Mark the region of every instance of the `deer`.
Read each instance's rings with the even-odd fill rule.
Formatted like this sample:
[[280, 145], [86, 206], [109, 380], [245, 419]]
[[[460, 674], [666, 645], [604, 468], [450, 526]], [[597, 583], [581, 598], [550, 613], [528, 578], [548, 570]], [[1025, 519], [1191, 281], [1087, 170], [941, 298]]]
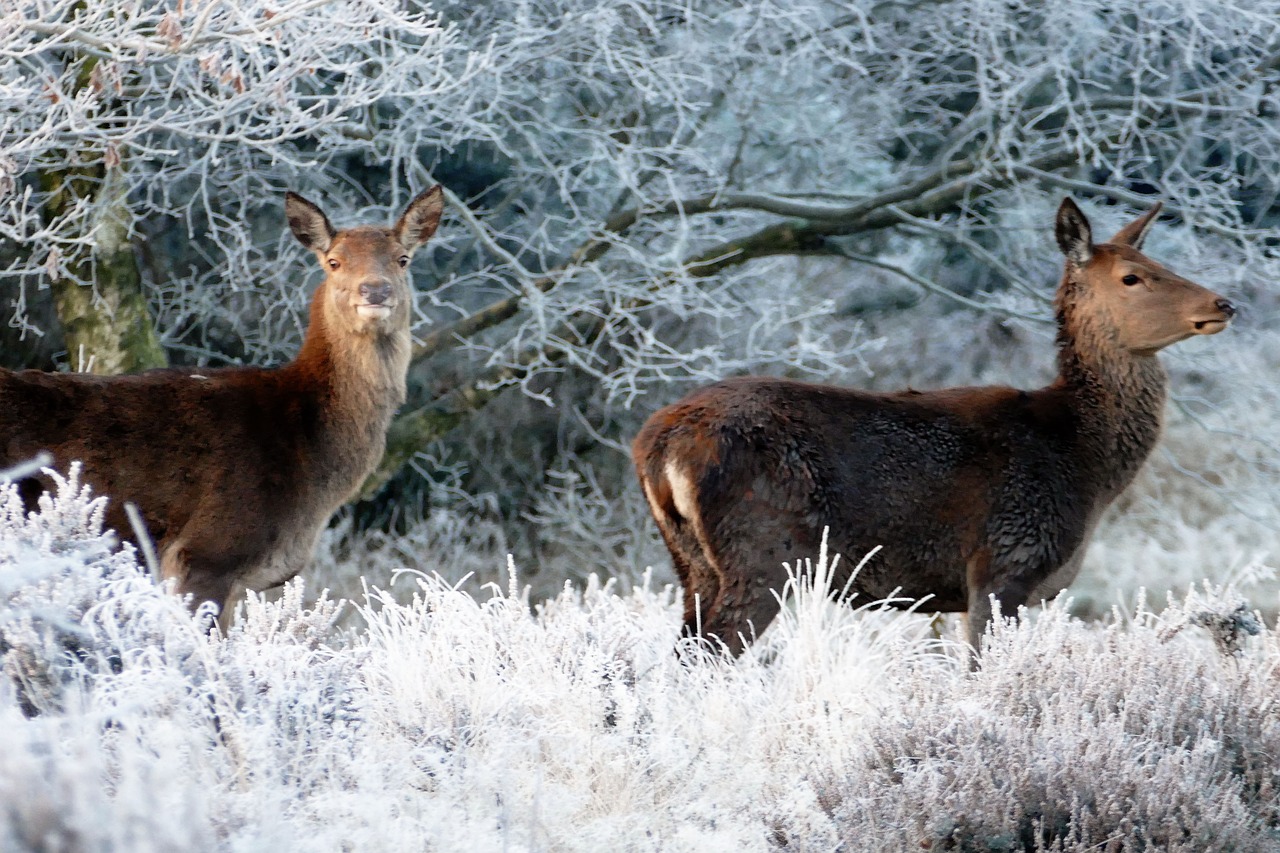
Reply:
[[1101, 514], [1133, 479], [1161, 436], [1168, 377], [1156, 353], [1190, 336], [1218, 334], [1237, 312], [1231, 302], [1141, 254], [1141, 247], [1162, 206], [1158, 203], [1104, 243], [1094, 244], [1087, 217], [1069, 196], [1057, 210], [1055, 231], [1066, 265], [1054, 300], [1058, 374], [1049, 386], [1028, 391], [998, 385], [882, 393], [762, 376], [733, 377], [694, 391], [650, 416], [633, 441], [632, 456], [643, 492], [683, 589], [683, 637], [706, 641], [735, 657], [779, 612], [790, 563], [798, 572], [801, 558], [816, 554], [828, 528], [832, 552], [858, 558], [880, 548], [855, 572], [846, 565], [834, 572], [831, 589], [909, 606], [922, 599], [936, 612], [965, 612], [973, 665], [997, 601], [1003, 612], [1052, 598], [1073, 582]]
[[[325, 276], [311, 297], [308, 324], [297, 357], [281, 367], [164, 368], [117, 376], [0, 369], [0, 470], [46, 451], [57, 468], [80, 462], [82, 481], [110, 499], [105, 521], [121, 537], [141, 546], [143, 533], [132, 528], [125, 508], [135, 505], [163, 576], [196, 610], [203, 601], [215, 604], [223, 631], [230, 625], [228, 603], [246, 589], [261, 591], [284, 583], [304, 570], [330, 517], [356, 493], [383, 455], [390, 419], [406, 398], [414, 294], [407, 269], [411, 258], [435, 233], [443, 211], [443, 191], [437, 185], [416, 196], [391, 227], [364, 225], [337, 231], [320, 208], [297, 193], [287, 192], [284, 207], [291, 234], [317, 257]], [[17, 482], [22, 501], [30, 511], [50, 482], [40, 474]]]

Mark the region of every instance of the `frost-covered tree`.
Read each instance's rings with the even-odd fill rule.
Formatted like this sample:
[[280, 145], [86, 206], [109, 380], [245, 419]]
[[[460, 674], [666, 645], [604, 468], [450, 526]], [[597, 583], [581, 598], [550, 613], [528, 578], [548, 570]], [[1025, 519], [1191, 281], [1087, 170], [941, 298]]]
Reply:
[[[97, 372], [112, 373], [164, 362], [164, 349], [181, 349], [184, 326], [211, 324], [248, 306], [227, 304], [212, 316], [200, 313], [225, 295], [203, 292], [209, 268], [217, 268], [228, 291], [281, 287], [290, 278], [270, 275], [260, 254], [270, 242], [255, 235], [254, 211], [300, 174], [316, 170], [336, 181], [333, 159], [369, 147], [358, 119], [361, 110], [398, 96], [429, 98], [444, 90], [457, 90], [462, 79], [443, 65], [456, 48], [450, 34], [425, 10], [406, 10], [399, 3], [43, 2], [8, 3], [0, 20], [3, 115], [0, 193], [6, 315], [22, 332], [38, 333], [26, 310], [35, 290], [51, 286], [70, 358], [93, 359]], [[192, 264], [184, 252], [207, 262]]]
[[[1025, 353], [1048, 353], [1049, 297], [1059, 261], [1048, 235], [1052, 209], [1066, 192], [1083, 199], [1104, 230], [1160, 197], [1168, 210], [1151, 250], [1267, 317], [1276, 259], [1280, 3], [756, 2], [522, 0], [424, 5], [386, 0], [34, 2], [11, 4], [0, 19], [0, 276], [6, 320], [27, 338], [5, 360], [39, 362], [53, 348], [110, 370], [160, 359], [144, 342], [149, 328], [171, 362], [283, 361], [298, 343], [305, 295], [298, 253], [283, 236], [279, 191], [296, 187], [350, 213], [373, 204], [396, 207], [430, 180], [453, 191], [440, 246], [417, 274], [422, 293], [412, 400], [392, 430], [388, 457], [369, 495], [408, 464], [434, 482], [433, 503], [468, 495], [472, 508], [536, 521], [534, 536], [562, 537], [584, 524], [604, 552], [626, 551], [638, 517], [615, 498], [631, 486], [621, 450], [642, 416], [697, 383], [746, 370], [865, 382], [1036, 381]], [[1277, 456], [1261, 423], [1227, 417], [1216, 373], [1233, 372], [1232, 398], [1254, 414], [1276, 402], [1259, 377], [1275, 356], [1240, 347], [1224, 356], [1198, 350], [1185, 357], [1189, 416], [1208, 421], [1251, 473], [1275, 471]], [[389, 493], [399, 501], [422, 491], [402, 472]], [[1230, 493], [1243, 510], [1273, 524], [1269, 511]], [[104, 333], [77, 331], [76, 322], [109, 325]], [[152, 353], [130, 363], [110, 351]], [[49, 288], [62, 321], [49, 316]], [[386, 496], [370, 511], [385, 518]]]

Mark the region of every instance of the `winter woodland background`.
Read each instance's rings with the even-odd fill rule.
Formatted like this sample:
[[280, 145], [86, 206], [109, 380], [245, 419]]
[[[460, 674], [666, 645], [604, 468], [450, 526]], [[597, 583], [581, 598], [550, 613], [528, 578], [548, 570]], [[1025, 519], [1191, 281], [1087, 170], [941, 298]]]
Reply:
[[[107, 552], [75, 487], [33, 520], [0, 494], [0, 715], [12, 746], [0, 751], [0, 847], [37, 850], [342, 849], [916, 849], [1120, 848], [1267, 850], [1277, 843], [1277, 636], [1250, 613], [1275, 614], [1280, 436], [1275, 422], [1280, 201], [1280, 3], [1268, 2], [538, 2], [7, 0], [0, 15], [0, 364], [114, 372], [164, 364], [281, 364], [296, 352], [317, 270], [283, 224], [282, 193], [292, 188], [321, 203], [338, 225], [393, 216], [424, 185], [444, 183], [451, 202], [439, 235], [415, 263], [417, 360], [384, 467], [326, 537], [313, 572], [274, 603], [255, 603], [227, 641], [204, 639], [127, 555]], [[1145, 249], [1155, 258], [1232, 298], [1243, 310], [1229, 332], [1168, 350], [1173, 396], [1164, 444], [1100, 529], [1070, 606], [1063, 604], [999, 633], [982, 671], [972, 677], [928, 614], [853, 613], [807, 597], [744, 661], [680, 666], [670, 653], [677, 621], [668, 565], [631, 474], [625, 446], [647, 414], [695, 386], [732, 373], [759, 372], [885, 388], [970, 383], [1044, 384], [1053, 374], [1050, 298], [1061, 269], [1051, 218], [1064, 193], [1078, 198], [1103, 236], [1160, 198], [1167, 208]], [[507, 584], [507, 553], [530, 591], [495, 595], [484, 583]], [[337, 612], [317, 592], [362, 602]]]

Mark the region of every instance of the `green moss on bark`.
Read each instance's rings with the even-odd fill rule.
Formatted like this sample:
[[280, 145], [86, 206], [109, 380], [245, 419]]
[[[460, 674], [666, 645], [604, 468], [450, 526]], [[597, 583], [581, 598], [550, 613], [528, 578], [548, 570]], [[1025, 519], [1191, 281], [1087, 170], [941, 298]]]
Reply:
[[[66, 151], [64, 168], [41, 171], [40, 186], [50, 194], [44, 209], [50, 223], [68, 215], [83, 199], [92, 204], [91, 248], [79, 250], [67, 260], [72, 275], [51, 282], [56, 311], [64, 331], [66, 345], [73, 367], [105, 375], [133, 372], [167, 365], [166, 355], [153, 326], [145, 300], [137, 258], [129, 236], [132, 213], [128, 204], [126, 175], [123, 164], [107, 167], [102, 152]], [[95, 58], [83, 58], [76, 79], [76, 91], [88, 85]]]

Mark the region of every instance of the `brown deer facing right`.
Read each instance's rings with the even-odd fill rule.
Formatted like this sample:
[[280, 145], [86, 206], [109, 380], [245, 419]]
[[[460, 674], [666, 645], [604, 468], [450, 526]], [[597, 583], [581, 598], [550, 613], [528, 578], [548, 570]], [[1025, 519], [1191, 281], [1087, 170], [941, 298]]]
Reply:
[[[715, 638], [735, 655], [774, 619], [787, 575], [782, 563], [816, 555], [824, 527], [830, 530], [832, 551], [856, 560], [876, 546], [883, 546], [852, 581], [849, 591], [873, 598], [927, 598], [927, 609], [967, 612], [968, 639], [975, 651], [992, 615], [992, 595], [1008, 610], [1052, 597], [1073, 581], [1099, 515], [1132, 480], [1159, 438], [1168, 379], [1155, 353], [1189, 336], [1215, 334], [1227, 326], [1236, 309], [1223, 297], [1174, 274], [1138, 251], [1161, 205], [1121, 229], [1109, 243], [1094, 245], [1087, 218], [1068, 197], [1057, 212], [1056, 235], [1067, 262], [1056, 300], [1059, 377], [1045, 388], [1028, 392], [1001, 386], [878, 393], [764, 377], [738, 377], [701, 389], [652, 415], [635, 440], [633, 454], [641, 484], [684, 588], [684, 636]], [[851, 570], [847, 561], [832, 588], [843, 589]]]
[[[303, 569], [326, 522], [356, 492], [382, 456], [388, 423], [405, 398], [413, 298], [407, 267], [411, 257], [435, 232], [443, 209], [442, 190], [437, 186], [414, 198], [396, 224], [335, 230], [319, 207], [290, 192], [284, 210], [294, 237], [314, 252], [327, 275], [312, 296], [309, 325], [298, 357], [281, 368], [164, 369], [113, 377], [0, 369], [0, 470], [48, 450], [59, 467], [82, 461], [84, 481], [111, 498], [106, 521], [121, 535], [132, 539], [124, 502], [136, 504], [159, 554], [160, 569], [196, 605], [210, 600], [222, 608], [225, 628], [228, 599], [241, 588], [260, 590], [283, 583]], [[29, 506], [49, 483], [36, 477], [19, 483], [20, 494]]]

